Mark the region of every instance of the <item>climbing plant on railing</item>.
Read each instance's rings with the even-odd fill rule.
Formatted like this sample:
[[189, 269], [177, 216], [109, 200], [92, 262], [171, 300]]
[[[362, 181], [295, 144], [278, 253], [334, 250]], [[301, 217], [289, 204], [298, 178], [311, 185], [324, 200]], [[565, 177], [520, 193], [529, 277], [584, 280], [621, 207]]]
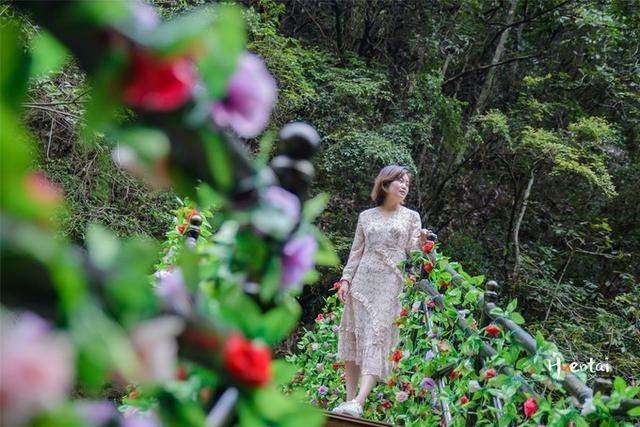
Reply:
[[[324, 207], [325, 195], [307, 201], [306, 193], [314, 172], [310, 160], [320, 141], [314, 129], [302, 123], [290, 123], [280, 131], [276, 157], [267, 165], [252, 158], [237, 137], [256, 138], [265, 129], [276, 98], [276, 84], [259, 57], [244, 51], [245, 34], [240, 10], [230, 4], [205, 8], [163, 23], [152, 7], [137, 2], [33, 1], [9, 5], [23, 10], [39, 27], [47, 49], [27, 50], [16, 22], [2, 21], [0, 28], [0, 120], [3, 126], [0, 135], [2, 303], [2, 332], [0, 340], [0, 413], [2, 425], [90, 426], [141, 425], [219, 426], [224, 425], [320, 425], [323, 417], [318, 410], [281, 395], [276, 386], [287, 381], [292, 372], [285, 362], [272, 360], [270, 347], [283, 339], [294, 326], [301, 310], [293, 296], [317, 277], [313, 265], [331, 265], [337, 261], [330, 244], [312, 223]], [[114, 162], [156, 186], [170, 185], [184, 201], [164, 248], [147, 238], [121, 238], [93, 223], [85, 233], [85, 249], [58, 236], [54, 212], [64, 209], [64, 197], [58, 186], [30, 166], [35, 144], [19, 117], [33, 59], [39, 68], [59, 65], [69, 51], [91, 81], [92, 90], [80, 131], [82, 143], [92, 144], [98, 139], [112, 145]], [[124, 419], [110, 401], [96, 401], [108, 385], [118, 390], [128, 383], [129, 392], [123, 401]]]
[[[397, 425], [469, 425], [536, 425], [571, 426], [602, 425], [632, 425], [614, 418], [614, 411], [623, 416], [639, 416], [638, 406], [619, 413], [622, 401], [632, 403], [640, 388], [627, 386], [622, 378], [616, 378], [613, 393], [605, 399], [600, 392], [580, 403], [563, 389], [567, 374], [565, 362], [555, 345], [547, 341], [539, 334], [535, 337], [536, 352], [530, 356], [509, 330], [478, 315], [486, 293], [483, 288], [484, 276], [470, 277], [458, 263], [452, 263], [443, 255], [432, 252], [433, 246], [428, 244], [422, 253], [416, 250], [404, 266], [406, 285], [401, 297], [403, 308], [397, 321], [401, 338], [396, 351], [390, 356], [394, 363], [393, 374], [374, 389], [365, 408], [364, 417]], [[335, 294], [326, 299], [325, 310], [316, 317], [315, 329], [306, 331], [298, 343], [299, 352], [288, 356], [288, 360], [299, 367], [288, 386], [287, 390], [303, 390], [314, 405], [329, 409], [338, 404], [345, 395], [343, 366], [336, 359], [338, 323], [343, 309]], [[515, 311], [517, 303], [514, 299], [504, 310], [497, 308], [492, 313], [522, 324], [525, 320]], [[558, 359], [563, 369], [550, 368], [548, 358]], [[586, 380], [584, 373], [575, 373], [582, 381]]]

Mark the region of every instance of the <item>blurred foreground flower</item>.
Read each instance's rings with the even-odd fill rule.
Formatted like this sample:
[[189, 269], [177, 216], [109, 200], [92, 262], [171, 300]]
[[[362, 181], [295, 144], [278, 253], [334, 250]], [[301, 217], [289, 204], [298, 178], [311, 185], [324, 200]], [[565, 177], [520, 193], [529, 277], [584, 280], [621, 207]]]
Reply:
[[298, 287], [301, 283], [304, 276], [314, 265], [314, 256], [318, 247], [317, 243], [314, 237], [310, 235], [303, 236], [294, 238], [285, 244], [283, 249], [281, 285], [286, 289], [294, 287]]
[[72, 384], [74, 375], [74, 356], [70, 341], [64, 334], [52, 332], [44, 320], [32, 313], [24, 313], [17, 315], [2, 314], [1, 318], [0, 355], [0, 413], [1, 425], [20, 425], [28, 421], [32, 415], [63, 402]]
[[236, 332], [230, 336], [225, 343], [224, 352], [224, 361], [229, 372], [234, 378], [248, 385], [255, 386], [260, 386], [268, 382], [271, 377], [271, 356], [269, 348], [265, 346], [256, 344], [251, 341], [246, 339]]
[[230, 127], [240, 136], [246, 138], [252, 138], [260, 134], [267, 125], [271, 111], [275, 105], [277, 97], [277, 90], [276, 83], [261, 58], [254, 54], [246, 52], [239, 57], [237, 69], [230, 79], [227, 89], [227, 95], [225, 99], [213, 103], [211, 110], [214, 123], [221, 127]]
[[176, 269], [172, 271], [158, 271], [155, 276], [159, 279], [155, 289], [156, 293], [166, 306], [169, 307], [177, 313], [186, 316], [191, 312], [191, 301], [189, 293], [184, 283], [184, 278], [180, 269]]
[[196, 82], [196, 76], [195, 67], [189, 59], [182, 57], [167, 59], [155, 57], [151, 53], [136, 49], [133, 54], [129, 79], [125, 86], [123, 94], [125, 101], [133, 107], [154, 111], [171, 111], [181, 106], [191, 97], [193, 88]]
[[173, 379], [176, 369], [176, 363], [178, 347], [176, 338], [182, 331], [184, 327], [184, 322], [179, 318], [175, 316], [165, 316], [144, 322], [136, 326], [131, 335], [133, 345], [142, 365], [143, 371], [140, 378], [141, 381], [157, 382], [166, 381]]
[[35, 171], [26, 175], [24, 179], [24, 188], [28, 197], [33, 201], [45, 207], [54, 207], [63, 201], [63, 192], [60, 186], [50, 181], [48, 177], [41, 171]]

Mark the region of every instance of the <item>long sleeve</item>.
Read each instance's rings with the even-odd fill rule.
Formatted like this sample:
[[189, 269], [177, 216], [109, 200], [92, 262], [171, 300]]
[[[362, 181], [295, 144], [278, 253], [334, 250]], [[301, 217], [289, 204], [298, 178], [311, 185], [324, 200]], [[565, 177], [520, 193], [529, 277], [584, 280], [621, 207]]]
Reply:
[[351, 284], [353, 278], [356, 272], [364, 251], [365, 241], [365, 237], [361, 222], [361, 215], [359, 215], [357, 223], [355, 235], [350, 252], [348, 260], [342, 275], [341, 280], [347, 280]]
[[413, 250], [420, 250], [420, 232], [422, 228], [420, 215], [416, 212], [413, 212], [409, 227], [409, 233], [405, 248], [406, 255], [409, 256]]

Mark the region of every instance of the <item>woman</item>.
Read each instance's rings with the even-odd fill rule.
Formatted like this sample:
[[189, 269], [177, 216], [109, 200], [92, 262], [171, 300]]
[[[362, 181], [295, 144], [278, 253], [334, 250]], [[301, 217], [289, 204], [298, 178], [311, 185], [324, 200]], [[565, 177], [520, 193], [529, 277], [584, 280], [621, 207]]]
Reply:
[[[397, 264], [406, 259], [412, 250], [417, 250], [432, 234], [429, 230], [421, 229], [420, 214], [403, 206], [410, 184], [410, 172], [404, 167], [392, 165], [383, 168], [375, 179], [371, 196], [377, 206], [359, 213], [355, 236], [347, 264], [343, 271], [338, 292], [339, 299], [345, 304], [338, 335], [338, 359], [345, 361], [346, 401], [334, 409], [333, 413], [343, 413], [355, 416], [361, 416], [366, 399], [378, 380], [383, 379], [389, 374], [391, 366], [389, 357], [399, 340], [399, 332], [394, 323], [401, 311], [401, 305], [398, 297], [403, 288], [404, 278]], [[361, 387], [356, 395], [359, 379]]]

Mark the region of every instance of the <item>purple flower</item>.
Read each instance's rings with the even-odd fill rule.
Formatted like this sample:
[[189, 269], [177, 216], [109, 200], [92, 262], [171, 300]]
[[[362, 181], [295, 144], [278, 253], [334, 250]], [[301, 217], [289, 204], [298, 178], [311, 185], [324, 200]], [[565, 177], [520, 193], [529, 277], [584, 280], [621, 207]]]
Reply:
[[319, 395], [325, 395], [328, 391], [328, 387], [324, 385], [320, 385], [322, 386], [318, 387], [317, 391]]
[[54, 406], [63, 401], [73, 382], [74, 370], [73, 346], [67, 336], [59, 333], [52, 332], [48, 324], [41, 318], [33, 313], [25, 312], [18, 315], [3, 313], [0, 319], [0, 397], [0, 409], [3, 425], [17, 425], [25, 423], [36, 413]]
[[284, 213], [293, 223], [297, 223], [299, 219], [301, 206], [299, 198], [294, 194], [278, 186], [269, 186], [266, 190], [263, 195], [265, 199]]
[[425, 360], [430, 361], [428, 360], [432, 360], [435, 356], [433, 351], [431, 350], [429, 350], [425, 355]]
[[384, 393], [380, 392], [378, 393], [377, 393], [376, 397], [379, 401], [380, 400], [384, 398]]
[[303, 235], [305, 236], [295, 237], [286, 243], [283, 249], [281, 285], [286, 289], [299, 286], [304, 276], [314, 265], [314, 256], [318, 246], [314, 237], [310, 235]]
[[333, 325], [332, 327], [332, 331], [335, 333], [337, 333], [339, 330], [339, 326], [337, 325]]
[[191, 301], [189, 293], [184, 283], [184, 279], [180, 269], [176, 269], [172, 271], [161, 270], [154, 273], [155, 277], [159, 279], [156, 286], [155, 291], [158, 297], [169, 307], [177, 313], [185, 316], [191, 313]]
[[277, 96], [277, 90], [275, 81], [267, 69], [262, 59], [256, 55], [246, 52], [239, 57], [236, 71], [231, 77], [227, 87], [227, 95], [225, 99], [213, 103], [211, 110], [214, 123], [221, 127], [231, 127], [240, 137], [251, 138], [256, 136], [266, 127], [271, 111], [275, 104]]
[[435, 382], [432, 378], [426, 377], [421, 381], [420, 385], [422, 389], [433, 389], [436, 387], [436, 383]]
[[76, 404], [76, 409], [89, 426], [94, 427], [102, 427], [115, 420], [120, 418], [120, 415], [117, 411], [113, 403], [106, 401], [81, 401]]

